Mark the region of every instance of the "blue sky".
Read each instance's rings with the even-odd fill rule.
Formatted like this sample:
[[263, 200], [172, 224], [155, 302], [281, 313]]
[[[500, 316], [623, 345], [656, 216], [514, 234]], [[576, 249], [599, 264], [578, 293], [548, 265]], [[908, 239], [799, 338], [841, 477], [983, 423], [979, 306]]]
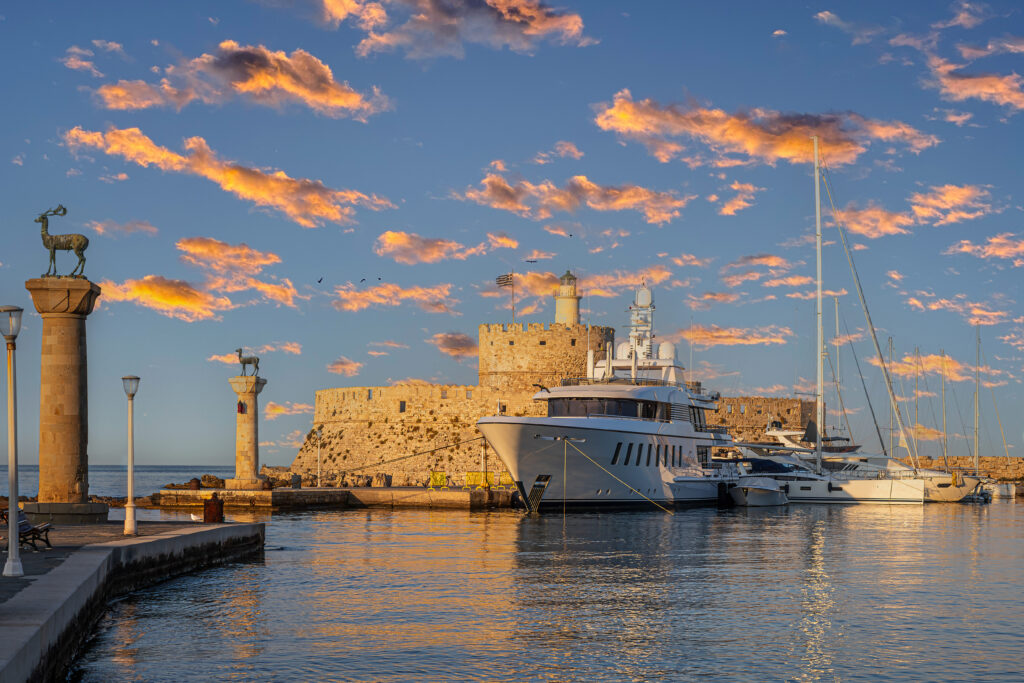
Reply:
[[[811, 134], [817, 134], [882, 342], [892, 335], [899, 360], [919, 346], [929, 393], [938, 391], [935, 356], [945, 349], [952, 390], [970, 424], [975, 322], [983, 322], [984, 375], [998, 402], [1012, 454], [1022, 453], [1024, 322], [1019, 283], [1024, 251], [1019, 199], [1024, 21], [1014, 3], [717, 4], [449, 0], [443, 4], [426, 0], [308, 0], [303, 2], [109, 3], [103, 8], [60, 2], [4, 7], [0, 28], [7, 105], [0, 114], [0, 171], [6, 239], [0, 249], [0, 302], [32, 307], [22, 282], [46, 270], [34, 216], [60, 202], [70, 209], [50, 230], [89, 236], [87, 275], [105, 290], [89, 323], [90, 455], [97, 464], [123, 462], [125, 406], [119, 376], [138, 373], [137, 452], [142, 463], [232, 463], [234, 398], [226, 381], [237, 367], [215, 359], [241, 346], [260, 354], [270, 412], [260, 426], [264, 462], [290, 463], [316, 389], [417, 379], [472, 384], [477, 376], [472, 347], [478, 323], [508, 320], [507, 297], [495, 296], [493, 277], [515, 269], [527, 321], [552, 319], [548, 287], [568, 267], [579, 273], [591, 321], [620, 326], [633, 288], [642, 278], [655, 287], [658, 332], [694, 350], [694, 375], [725, 394], [806, 392], [814, 371], [813, 234]], [[825, 289], [840, 292], [840, 313], [853, 334], [876, 409], [885, 415], [881, 380], [835, 229], [826, 226]], [[37, 461], [39, 319], [31, 314], [19, 339], [20, 444], [23, 461]], [[873, 431], [848, 350], [840, 364], [855, 435], [871, 444]], [[1003, 453], [988, 387], [982, 395], [983, 455]], [[938, 399], [925, 395], [920, 402], [921, 435], [937, 425]], [[913, 359], [900, 366], [904, 395], [913, 394]], [[72, 269], [74, 257], [58, 253], [62, 273]], [[950, 399], [950, 425], [961, 424]]]

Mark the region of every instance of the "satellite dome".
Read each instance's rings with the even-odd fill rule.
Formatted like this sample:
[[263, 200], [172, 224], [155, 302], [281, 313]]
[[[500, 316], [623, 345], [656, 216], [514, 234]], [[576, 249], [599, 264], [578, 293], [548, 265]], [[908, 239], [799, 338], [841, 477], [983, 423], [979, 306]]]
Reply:
[[621, 360], [628, 359], [630, 355], [630, 344], [627, 342], [622, 342], [617, 346], [616, 351], [616, 358]]
[[637, 306], [644, 307], [651, 305], [652, 301], [652, 295], [651, 290], [644, 286], [639, 289], [636, 292], [635, 302]]
[[659, 345], [658, 352], [658, 358], [662, 360], [674, 360], [675, 356], [675, 345], [671, 342], [663, 342]]

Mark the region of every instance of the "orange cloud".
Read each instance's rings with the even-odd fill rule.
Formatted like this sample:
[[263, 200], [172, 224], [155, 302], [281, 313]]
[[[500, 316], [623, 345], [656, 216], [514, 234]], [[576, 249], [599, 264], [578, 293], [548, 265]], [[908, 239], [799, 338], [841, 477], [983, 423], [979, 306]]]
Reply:
[[869, 204], [866, 208], [858, 209], [852, 202], [844, 209], [837, 212], [837, 217], [849, 232], [873, 239], [889, 235], [910, 234], [908, 227], [914, 224], [914, 218], [908, 214], [889, 211], [880, 206]]
[[969, 254], [984, 259], [1013, 259], [1013, 266], [1024, 266], [1024, 239], [1013, 233], [1002, 233], [997, 235], [988, 237], [985, 244], [975, 244], [968, 240], [962, 240], [946, 249], [943, 253], [947, 255], [960, 253]]
[[498, 233], [487, 233], [488, 240], [489, 244], [492, 249], [505, 248], [518, 248], [519, 242], [515, 239], [502, 232]]
[[706, 267], [714, 259], [711, 257], [702, 259], [692, 254], [682, 253], [680, 256], [671, 258], [673, 263], [679, 266], [685, 266]]
[[452, 284], [440, 284], [432, 287], [414, 286], [406, 288], [390, 283], [381, 284], [361, 291], [352, 282], [335, 288], [337, 299], [331, 304], [339, 311], [355, 312], [374, 306], [398, 306], [407, 301], [415, 302], [422, 310], [434, 313], [444, 313], [457, 314], [452, 307], [460, 301], [450, 296]]
[[542, 228], [547, 232], [554, 235], [564, 237], [571, 237], [571, 234], [564, 227], [556, 225], [546, 225]]
[[948, 28], [955, 26], [959, 26], [966, 29], [973, 28], [987, 19], [989, 15], [986, 6], [980, 3], [973, 3], [966, 0], [960, 0], [953, 5], [954, 13], [953, 17], [946, 21], [933, 23], [931, 27], [939, 29]]
[[[813, 161], [813, 149], [809, 138], [815, 134], [824, 141], [823, 152], [833, 166], [854, 163], [873, 141], [899, 142], [915, 153], [939, 143], [939, 138], [921, 132], [904, 123], [872, 120], [851, 112], [815, 115], [782, 113], [766, 109], [758, 109], [732, 114], [719, 109], [703, 108], [694, 103], [662, 105], [650, 99], [634, 101], [629, 90], [625, 89], [615, 94], [612, 105], [598, 104], [595, 122], [600, 128], [645, 145], [658, 160], [666, 162], [680, 155], [685, 148], [670, 138], [690, 138], [706, 145], [715, 157], [710, 160], [691, 157], [691, 164], [763, 163], [773, 165], [780, 161], [792, 163], [809, 163]], [[727, 154], [743, 154], [743, 159], [727, 158]]]
[[407, 349], [410, 347], [406, 344], [402, 343], [391, 340], [386, 340], [384, 341], [376, 342], [372, 342], [368, 345], [382, 347], [403, 349]]
[[255, 350], [258, 353], [266, 353], [276, 351], [282, 351], [289, 354], [296, 355], [301, 355], [302, 351], [302, 347], [300, 343], [296, 342], [277, 342], [264, 345]]
[[703, 348], [709, 348], [715, 346], [760, 345], [785, 344], [788, 337], [794, 336], [792, 330], [787, 327], [773, 325], [757, 328], [725, 328], [714, 325], [708, 327], [698, 324], [678, 331], [673, 335], [669, 335], [669, 340], [685, 339], [696, 346]]
[[[566, 141], [558, 141], [552, 150], [540, 152], [533, 159], [534, 163], [543, 165], [551, 162], [551, 157], [555, 156], [563, 158], [569, 157], [575, 160], [581, 159], [585, 154], [579, 150], [574, 143]], [[506, 169], [496, 169], [500, 171]]]
[[990, 191], [975, 185], [965, 185], [959, 186], [947, 184], [940, 186], [932, 186], [928, 193], [915, 193], [910, 197], [911, 209], [917, 219], [921, 222], [930, 222], [937, 226], [978, 218], [995, 211], [989, 201]]
[[789, 270], [793, 265], [786, 259], [780, 256], [764, 253], [761, 254], [747, 255], [742, 257], [723, 266], [721, 270], [724, 271], [735, 268], [760, 266], [782, 270]]
[[187, 322], [221, 319], [220, 312], [236, 307], [227, 297], [219, 296], [197, 289], [185, 281], [165, 278], [157, 275], [148, 275], [138, 280], [129, 279], [120, 285], [111, 281], [100, 282], [104, 302], [130, 302], [154, 310], [162, 315]]
[[928, 84], [939, 89], [941, 94], [945, 99], [953, 101], [964, 101], [970, 99], [975, 99], [1013, 108], [1019, 110], [1024, 108], [1024, 83], [1019, 75], [1014, 73], [1008, 75], [988, 74], [969, 75], [958, 72], [964, 65], [955, 64], [931, 54], [928, 58], [928, 63], [933, 79]]
[[536, 184], [523, 180], [511, 184], [501, 175], [490, 173], [482, 180], [479, 188], [469, 188], [461, 195], [456, 193], [454, 197], [538, 220], [549, 218], [554, 211], [574, 212], [581, 204], [598, 211], [636, 210], [643, 213], [648, 223], [657, 224], [668, 222], [680, 215], [680, 210], [696, 196], [690, 195], [679, 197], [672, 191], [662, 192], [634, 185], [603, 186], [590, 181], [586, 176], [580, 175], [570, 178], [564, 188], [560, 188], [548, 179]]
[[887, 277], [891, 280], [895, 282], [899, 282], [903, 280], [905, 276], [896, 270], [891, 270], [887, 272]]
[[336, 360], [328, 364], [327, 369], [330, 373], [339, 374], [350, 377], [358, 375], [360, 370], [364, 365], [363, 363], [351, 360], [343, 355]]
[[234, 365], [239, 363], [237, 354], [231, 353], [227, 353], [225, 354], [216, 354], [209, 356], [206, 360], [209, 362], [218, 362], [229, 365]]
[[790, 275], [785, 277], [771, 279], [762, 283], [762, 286], [771, 288], [780, 286], [795, 287], [810, 284], [814, 282], [814, 278], [807, 276]]
[[844, 334], [834, 337], [831, 342], [834, 346], [838, 347], [862, 340], [864, 336], [863, 330], [848, 334]]
[[410, 15], [406, 22], [389, 28], [391, 20], [380, 3], [363, 0], [322, 0], [324, 20], [336, 27], [340, 21], [349, 19], [368, 35], [356, 46], [356, 54], [364, 57], [375, 52], [403, 49], [407, 58], [421, 59], [442, 56], [463, 57], [465, 43], [483, 44], [497, 49], [508, 48], [517, 52], [531, 53], [542, 41], [551, 41], [565, 45], [587, 46], [596, 42], [583, 35], [583, 21], [579, 14], [557, 11], [536, 0], [446, 0], [443, 4], [432, 0], [390, 0], [389, 5], [407, 10]]
[[264, 408], [264, 419], [268, 421], [272, 421], [283, 415], [311, 414], [315, 408], [310, 404], [285, 402], [285, 404], [279, 404], [273, 401], [269, 401]]
[[883, 27], [847, 21], [842, 19], [834, 13], [828, 10], [819, 12], [814, 15], [814, 19], [821, 23], [834, 27], [852, 36], [852, 44], [856, 45], [869, 42], [877, 35], [883, 32]]
[[432, 263], [451, 258], [463, 260], [471, 256], [485, 253], [484, 245], [468, 248], [459, 242], [438, 238], [426, 238], [416, 234], [389, 230], [379, 236], [374, 247], [375, 253], [379, 256], [388, 256], [397, 262], [405, 264]]
[[296, 49], [289, 55], [282, 51], [272, 51], [263, 46], [243, 46], [234, 41], [228, 40], [220, 43], [215, 54], [207, 54], [166, 69], [167, 76], [155, 85], [139, 81], [122, 81], [102, 86], [95, 92], [105, 107], [117, 110], [129, 110], [173, 106], [179, 109], [198, 99], [208, 104], [224, 102], [235, 96], [242, 96], [256, 103], [276, 107], [292, 103], [302, 104], [321, 114], [334, 118], [348, 116], [363, 121], [369, 116], [389, 108], [389, 101], [375, 87], [372, 94], [363, 94], [343, 82], [336, 81], [329, 66], [302, 49]]
[[[808, 300], [816, 298], [816, 291], [810, 291], [806, 292], [792, 292], [785, 295], [788, 298], [803, 300]], [[843, 296], [847, 295], [848, 291], [844, 288], [837, 290], [828, 290], [826, 289], [822, 291], [822, 296], [828, 298]]]
[[742, 183], [735, 181], [730, 186], [731, 189], [737, 192], [737, 195], [723, 203], [718, 212], [721, 215], [734, 215], [741, 210], [747, 208], [753, 204], [753, 200], [756, 192], [765, 190], [750, 183]]
[[[911, 354], [905, 354], [902, 359], [894, 361], [887, 366], [891, 375], [904, 378], [930, 374], [938, 376], [945, 372], [946, 379], [956, 382], [969, 381], [973, 380], [974, 367], [967, 364], [962, 363], [949, 356], [944, 356], [937, 354], [922, 354], [918, 356]], [[875, 356], [871, 356], [868, 361], [877, 367], [881, 367], [881, 363]]]
[[693, 310], [709, 310], [712, 303], [733, 303], [740, 299], [739, 294], [724, 292], [706, 292], [698, 297], [692, 295], [688, 295], [687, 300], [687, 305]]
[[722, 276], [721, 279], [726, 286], [731, 288], [736, 287], [747, 281], [759, 281], [764, 275], [764, 273], [753, 271], [748, 271], [746, 272], [736, 273], [728, 275]]
[[478, 346], [476, 341], [471, 337], [462, 333], [451, 332], [449, 333], [438, 333], [425, 341], [436, 346], [440, 352], [455, 358], [463, 358], [476, 356], [478, 352]]
[[266, 282], [255, 278], [266, 266], [280, 263], [281, 259], [276, 254], [258, 251], [245, 244], [233, 245], [212, 238], [195, 237], [180, 239], [175, 246], [182, 252], [181, 261], [210, 271], [204, 286], [207, 291], [230, 293], [252, 290], [259, 292], [264, 298], [290, 307], [295, 307], [295, 299], [309, 299], [299, 294], [289, 279], [283, 278], [278, 282]]
[[103, 74], [96, 67], [93, 61], [86, 59], [94, 55], [93, 51], [73, 45], [67, 49], [65, 56], [58, 60], [68, 69], [84, 71], [88, 72], [95, 77], [103, 77]]
[[86, 226], [94, 230], [97, 234], [113, 236], [141, 233], [152, 235], [157, 234], [158, 229], [146, 220], [130, 220], [124, 223], [118, 223], [112, 220], [104, 221], [87, 221]]
[[[617, 270], [610, 273], [589, 275], [582, 279], [581, 291], [593, 296], [604, 297], [613, 297], [618, 295], [618, 290], [625, 288], [633, 289], [645, 284], [649, 286], [658, 285], [670, 279], [673, 274], [669, 268], [661, 264], [657, 264], [642, 270], [632, 272]], [[554, 289], [548, 289], [547, 295], [551, 295]]]
[[944, 434], [941, 430], [928, 427], [918, 423], [909, 430], [916, 441], [937, 441], [942, 440]]
[[956, 313], [962, 316], [972, 325], [982, 325], [986, 326], [1007, 322], [1011, 317], [1009, 311], [1001, 310], [993, 310], [989, 304], [969, 301], [966, 294], [957, 294], [952, 299], [946, 298], [937, 298], [932, 295], [922, 292], [917, 292], [923, 299], [916, 297], [909, 297], [905, 302], [912, 307], [922, 311], [932, 311], [943, 310]]
[[354, 205], [375, 210], [395, 207], [388, 199], [351, 190], [333, 190], [314, 180], [293, 178], [281, 171], [269, 172], [218, 159], [202, 137], [186, 138], [184, 145], [188, 155], [184, 156], [157, 145], [137, 128], [120, 129], [110, 128], [104, 133], [91, 131], [76, 127], [63, 134], [64, 141], [72, 149], [95, 148], [109, 155], [118, 156], [144, 167], [154, 165], [162, 170], [197, 175], [217, 183], [224, 190], [258, 205], [271, 208], [283, 213], [295, 222], [306, 227], [316, 227], [326, 221], [341, 223], [353, 223]]
[[554, 258], [557, 255], [553, 252], [548, 252], [534, 249], [523, 259], [528, 261], [535, 260], [546, 260]]

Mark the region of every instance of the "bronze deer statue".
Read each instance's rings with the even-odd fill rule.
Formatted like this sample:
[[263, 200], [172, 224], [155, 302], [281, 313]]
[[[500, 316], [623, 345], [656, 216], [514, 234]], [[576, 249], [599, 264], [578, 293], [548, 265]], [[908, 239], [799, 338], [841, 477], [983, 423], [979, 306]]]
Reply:
[[74, 251], [79, 260], [75, 268], [71, 271], [70, 275], [80, 277], [84, 277], [84, 268], [86, 260], [85, 253], [90, 241], [82, 234], [71, 234], [49, 235], [48, 230], [48, 216], [65, 216], [68, 210], [61, 204], [55, 209], [50, 209], [39, 215], [34, 222], [41, 223], [41, 235], [44, 248], [49, 249], [49, 267], [45, 276], [58, 276], [55, 260], [55, 250], [61, 250]]
[[242, 366], [242, 376], [246, 376], [246, 365], [253, 365], [253, 376], [258, 376], [259, 362], [259, 358], [256, 356], [243, 356], [243, 350], [240, 348], [236, 350], [240, 362]]

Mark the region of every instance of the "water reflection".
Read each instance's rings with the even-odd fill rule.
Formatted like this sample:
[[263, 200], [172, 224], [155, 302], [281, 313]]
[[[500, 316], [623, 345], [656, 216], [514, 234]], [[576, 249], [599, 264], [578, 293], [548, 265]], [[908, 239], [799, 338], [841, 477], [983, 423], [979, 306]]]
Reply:
[[988, 506], [805, 506], [776, 510], [691, 510], [670, 516], [663, 513], [583, 514], [530, 518], [507, 512], [361, 510], [275, 515], [269, 523], [266, 562], [233, 565], [169, 582], [115, 605], [77, 673], [83, 680], [213, 678], [253, 680], [682, 680], [700, 676], [748, 681], [901, 678], [948, 680], [1020, 674], [1024, 603], [1017, 589], [1024, 545], [1024, 521], [1012, 504]]

